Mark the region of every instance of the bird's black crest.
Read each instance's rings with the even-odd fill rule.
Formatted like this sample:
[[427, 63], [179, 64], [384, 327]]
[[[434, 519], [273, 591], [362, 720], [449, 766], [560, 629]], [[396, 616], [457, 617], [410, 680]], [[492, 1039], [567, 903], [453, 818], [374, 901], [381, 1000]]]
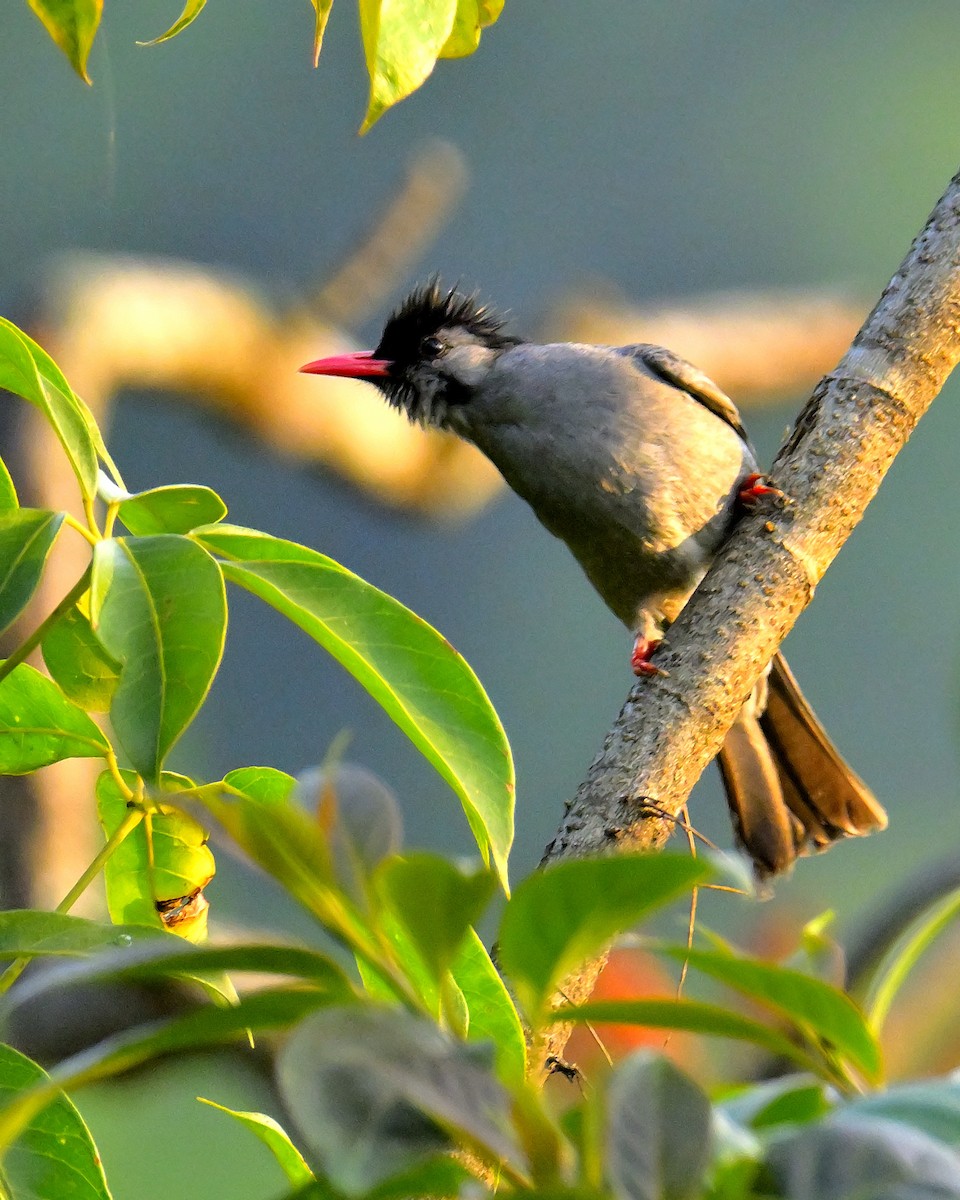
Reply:
[[462, 327], [491, 348], [500, 349], [519, 344], [522, 339], [503, 332], [504, 320], [487, 306], [481, 304], [475, 295], [469, 296], [452, 289], [448, 290], [441, 287], [438, 280], [433, 280], [414, 291], [392, 315], [385, 326], [380, 342], [374, 353], [376, 357], [402, 363], [418, 357], [423, 340], [436, 335], [444, 327]]

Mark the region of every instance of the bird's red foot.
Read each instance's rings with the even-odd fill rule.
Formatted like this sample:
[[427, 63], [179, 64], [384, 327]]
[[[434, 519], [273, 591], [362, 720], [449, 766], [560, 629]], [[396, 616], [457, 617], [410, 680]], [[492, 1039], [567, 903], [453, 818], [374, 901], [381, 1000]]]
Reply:
[[631, 667], [636, 676], [666, 676], [667, 672], [650, 662], [652, 655], [662, 643], [661, 639], [655, 640], [638, 636], [635, 641], [631, 658]]
[[761, 473], [753, 473], [746, 476], [741, 482], [738, 489], [737, 500], [740, 505], [748, 509], [754, 508], [763, 497], [772, 496], [783, 499], [784, 494], [781, 490], [766, 483], [765, 478]]

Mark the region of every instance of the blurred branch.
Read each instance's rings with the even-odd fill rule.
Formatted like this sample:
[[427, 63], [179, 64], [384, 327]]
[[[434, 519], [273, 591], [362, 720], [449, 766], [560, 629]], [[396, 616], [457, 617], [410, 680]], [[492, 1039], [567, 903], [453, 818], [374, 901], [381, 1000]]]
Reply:
[[[699, 775], [715, 755], [756, 680], [813, 595], [816, 585], [860, 519], [898, 452], [960, 358], [960, 174], [952, 182], [836, 369], [820, 381], [775, 460], [771, 476], [790, 498], [785, 506], [754, 513], [742, 520], [670, 632], [669, 647], [659, 660], [670, 677], [647, 679], [636, 684], [545, 853], [544, 863], [603, 852], [659, 849], [673, 830], [673, 821], [644, 814], [644, 802], [652, 801], [668, 814], [678, 815]], [[564, 994], [574, 1002], [589, 994], [602, 963], [593, 962], [564, 984]], [[561, 1053], [566, 1037], [559, 1030], [538, 1053], [540, 1060]]]
[[665, 305], [637, 307], [610, 295], [574, 294], [551, 307], [544, 322], [544, 340], [581, 342], [615, 345], [649, 342], [667, 346], [696, 364], [745, 407], [770, 404], [805, 391], [842, 355], [862, 320], [865, 304], [827, 292], [724, 292]]

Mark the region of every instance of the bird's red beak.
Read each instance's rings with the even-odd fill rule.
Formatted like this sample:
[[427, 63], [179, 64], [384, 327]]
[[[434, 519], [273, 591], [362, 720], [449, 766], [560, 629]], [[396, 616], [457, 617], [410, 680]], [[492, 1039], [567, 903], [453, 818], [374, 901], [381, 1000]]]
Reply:
[[300, 373], [305, 373], [363, 379], [383, 377], [389, 375], [392, 364], [389, 360], [377, 359], [370, 350], [328, 357], [311, 362], [299, 368]]

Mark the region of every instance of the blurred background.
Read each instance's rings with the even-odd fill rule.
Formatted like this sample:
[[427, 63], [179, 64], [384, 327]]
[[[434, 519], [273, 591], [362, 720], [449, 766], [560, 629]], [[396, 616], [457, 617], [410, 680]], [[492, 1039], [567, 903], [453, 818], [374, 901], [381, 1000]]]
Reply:
[[[530, 872], [630, 687], [629, 638], [582, 578], [578, 566], [517, 501], [468, 464], [423, 457], [420, 483], [383, 500], [344, 478], [344, 459], [298, 445], [304, 412], [364, 408], [363, 385], [292, 379], [307, 358], [375, 342], [385, 317], [412, 283], [436, 271], [507, 310], [520, 333], [666, 341], [712, 372], [738, 401], [766, 461], [819, 375], [833, 365], [956, 169], [960, 142], [955, 106], [960, 9], [945, 0], [911, 4], [642, 3], [612, 0], [589, 11], [576, 0], [510, 1], [472, 59], [441, 64], [423, 89], [357, 138], [367, 93], [354, 3], [335, 3], [318, 70], [311, 69], [312, 12], [306, 3], [212, 2], [184, 35], [153, 49], [134, 45], [171, 25], [180, 5], [107, 3], [85, 88], [24, 4], [6, 4], [0, 50], [4, 123], [0, 199], [0, 311], [40, 332], [81, 393], [102, 388], [112, 403], [110, 443], [131, 490], [169, 482], [204, 482], [222, 493], [234, 519], [316, 547], [397, 597], [437, 626], [474, 666], [502, 717], [517, 756], [518, 812], [513, 879]], [[792, 666], [832, 736], [890, 811], [891, 830], [802, 863], [765, 906], [709, 900], [702, 919], [766, 949], [789, 948], [802, 921], [836, 905], [842, 934], [857, 928], [883, 897], [956, 852], [958, 508], [959, 383], [953, 380], [924, 421], [786, 646]], [[198, 778], [257, 762], [295, 773], [319, 761], [339, 731], [352, 731], [348, 757], [377, 771], [400, 794], [409, 844], [469, 854], [473, 845], [454, 796], [356, 685], [303, 636], [249, 597], [234, 594], [226, 657], [211, 700], [170, 764]], [[82, 1099], [120, 1196], [178, 1195], [170, 1157], [122, 1140], [133, 1087], [150, 1129], [170, 1122], [183, 1153], [221, 1118], [158, 1082], [171, 1068]], [[299, 928], [269, 888], [223, 856], [210, 896], [215, 922]], [[238, 1150], [193, 1167], [191, 1194], [269, 1195], [272, 1171], [238, 1133]], [[719, 352], [733, 346], [775, 368], [780, 342], [762, 322], [784, 306], [794, 365], [785, 380], [744, 382]], [[147, 258], [144, 278], [172, 285], [144, 315], [118, 293], [97, 325], [97, 280], [123, 278]], [[712, 767], [694, 795], [692, 821], [724, 846], [731, 842], [725, 808]], [[368, 294], [336, 274], [378, 227], [390, 253]], [[203, 351], [217, 382], [162, 362], [186, 329], [210, 329]], [[378, 226], [379, 215], [409, 186], [410, 162], [420, 162], [426, 180], [396, 225]], [[701, 355], [687, 315], [697, 308], [722, 329], [715, 363]], [[212, 1098], [254, 1108], [257, 1084], [239, 1071]], [[154, 329], [121, 350], [117, 311]], [[207, 268], [232, 299], [204, 290]], [[96, 364], [119, 357], [103, 381]], [[425, 148], [439, 137], [456, 151]]]

